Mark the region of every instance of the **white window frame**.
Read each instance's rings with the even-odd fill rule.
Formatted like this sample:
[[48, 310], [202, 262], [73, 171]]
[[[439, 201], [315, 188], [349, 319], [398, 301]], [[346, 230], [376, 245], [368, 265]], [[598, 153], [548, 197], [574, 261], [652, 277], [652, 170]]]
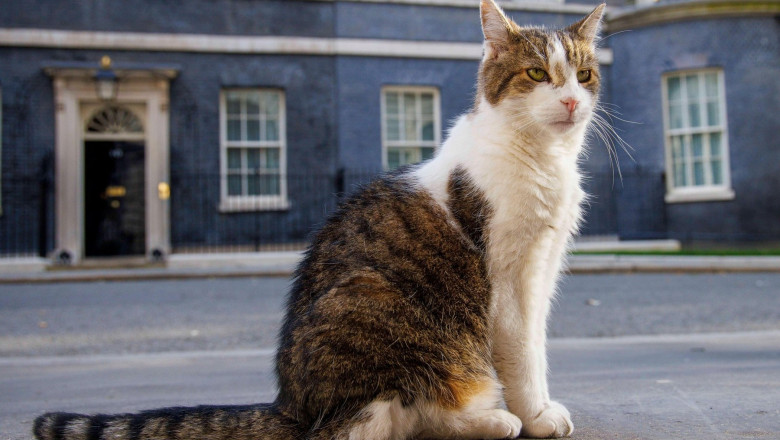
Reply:
[[[286, 130], [286, 97], [283, 90], [271, 88], [225, 88], [220, 93], [220, 192], [221, 196], [219, 208], [220, 212], [271, 211], [289, 209], [289, 201], [287, 195], [287, 153]], [[257, 141], [229, 141], [227, 130], [227, 94], [232, 93], [248, 93], [250, 92], [276, 93], [279, 97], [279, 138], [276, 142], [263, 140]], [[280, 195], [245, 195], [237, 196], [228, 194], [228, 158], [227, 153], [229, 148], [239, 148], [243, 149], [258, 148], [279, 148], [279, 157]], [[241, 170], [245, 172], [249, 170]]]
[[[382, 165], [383, 169], [388, 170], [388, 148], [432, 148], [437, 152], [441, 143], [441, 122], [440, 95], [438, 87], [425, 86], [391, 85], [382, 87], [381, 92], [381, 119], [382, 153]], [[417, 95], [416, 116], [418, 121], [421, 120], [421, 101], [418, 97], [424, 93], [430, 93], [433, 95], [434, 139], [431, 141], [415, 140], [409, 141], [391, 141], [387, 139], [387, 127], [386, 96], [387, 92], [404, 93], [412, 93]]]
[[[723, 70], [719, 68], [703, 68], [705, 69], [683, 70], [666, 73], [662, 77], [663, 118], [664, 128], [666, 171], [667, 177], [666, 181], [667, 189], [665, 202], [673, 203], [733, 200], [735, 195], [731, 187], [729, 153], [725, 87], [725, 80]], [[675, 173], [672, 137], [685, 136], [689, 138], [688, 144], [691, 144], [690, 138], [694, 135], [705, 135], [703, 157], [705, 177], [705, 181], [712, 182], [712, 171], [710, 159], [710, 153], [709, 134], [719, 133], [721, 137], [721, 150], [722, 184], [716, 184], [694, 185], [690, 183], [685, 186], [675, 186]], [[690, 127], [687, 105], [682, 111], [683, 127], [674, 129], [670, 128], [670, 106], [668, 94], [668, 81], [673, 78], [680, 78], [682, 86], [681, 96], [687, 96], [685, 89], [685, 76], [698, 75], [700, 88], [698, 96], [699, 109], [702, 126], [698, 127]], [[707, 120], [707, 97], [705, 91], [704, 75], [713, 73], [717, 74], [718, 88], [719, 126], [704, 125]], [[691, 151], [685, 150], [686, 175], [687, 182], [694, 182], [692, 167]]]

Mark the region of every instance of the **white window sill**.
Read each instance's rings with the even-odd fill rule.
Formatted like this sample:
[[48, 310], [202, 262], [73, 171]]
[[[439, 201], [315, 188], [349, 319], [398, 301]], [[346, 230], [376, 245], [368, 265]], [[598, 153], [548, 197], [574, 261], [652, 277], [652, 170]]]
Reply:
[[665, 203], [686, 203], [699, 202], [722, 201], [734, 200], [735, 194], [731, 188], [725, 187], [702, 187], [700, 188], [677, 188], [666, 194], [665, 199]]
[[285, 198], [254, 198], [249, 197], [245, 198], [239, 198], [222, 200], [219, 205], [219, 213], [245, 212], [268, 211], [284, 211], [290, 209], [290, 202]]

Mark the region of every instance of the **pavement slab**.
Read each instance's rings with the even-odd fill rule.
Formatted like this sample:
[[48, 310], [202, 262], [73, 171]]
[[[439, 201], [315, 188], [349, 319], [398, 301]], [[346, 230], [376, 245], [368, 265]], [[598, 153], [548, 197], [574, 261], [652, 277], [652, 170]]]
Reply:
[[[780, 331], [770, 331], [677, 335], [632, 336], [608, 338], [564, 338], [551, 340], [551, 394], [570, 409], [575, 425], [573, 440], [780, 439]], [[53, 410], [95, 413], [129, 412], [165, 406], [209, 404], [245, 404], [271, 401], [274, 395], [273, 348], [254, 350], [235, 350], [118, 355], [90, 355], [43, 357], [8, 357], [0, 360], [0, 438], [7, 440], [29, 439], [32, 420], [40, 413]]]

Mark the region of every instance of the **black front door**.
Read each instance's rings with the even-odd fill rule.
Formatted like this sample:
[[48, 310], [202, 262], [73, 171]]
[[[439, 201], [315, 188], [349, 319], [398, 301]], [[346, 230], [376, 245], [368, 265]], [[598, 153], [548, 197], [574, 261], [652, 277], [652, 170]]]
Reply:
[[86, 257], [97, 256], [143, 255], [145, 251], [145, 201], [144, 144], [136, 142], [102, 141], [86, 141], [84, 150], [85, 180], [85, 253]]

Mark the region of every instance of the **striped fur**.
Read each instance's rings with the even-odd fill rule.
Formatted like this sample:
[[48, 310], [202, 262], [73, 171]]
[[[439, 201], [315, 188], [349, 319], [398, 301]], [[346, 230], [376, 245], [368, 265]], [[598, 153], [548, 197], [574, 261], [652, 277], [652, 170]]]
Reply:
[[92, 416], [64, 413], [51, 413], [37, 417], [32, 431], [37, 439], [66, 440], [133, 440], [137, 439], [204, 440], [246, 440], [267, 439], [290, 440], [304, 438], [305, 433], [295, 420], [284, 415], [270, 404], [245, 406], [203, 406], [191, 408], [174, 407], [147, 411], [135, 414], [99, 415]]
[[[572, 433], [571, 417], [564, 407], [550, 399], [546, 375], [546, 321], [567, 246], [580, 221], [581, 188], [577, 162], [598, 93], [599, 75], [593, 46], [604, 5], [576, 24], [559, 31], [519, 27], [491, 0], [482, 0], [481, 11], [486, 50], [479, 71], [477, 102], [471, 112], [459, 118], [434, 160], [381, 177], [347, 200], [316, 235], [293, 279], [276, 360], [279, 394], [274, 404], [161, 409], [126, 415], [45, 414], [36, 420], [33, 431], [39, 440], [248, 440], [275, 439], [398, 440], [416, 438], [483, 438], [558, 437]], [[547, 77], [534, 81], [527, 69], [543, 69]], [[590, 71], [586, 82], [576, 79], [581, 70]]]

